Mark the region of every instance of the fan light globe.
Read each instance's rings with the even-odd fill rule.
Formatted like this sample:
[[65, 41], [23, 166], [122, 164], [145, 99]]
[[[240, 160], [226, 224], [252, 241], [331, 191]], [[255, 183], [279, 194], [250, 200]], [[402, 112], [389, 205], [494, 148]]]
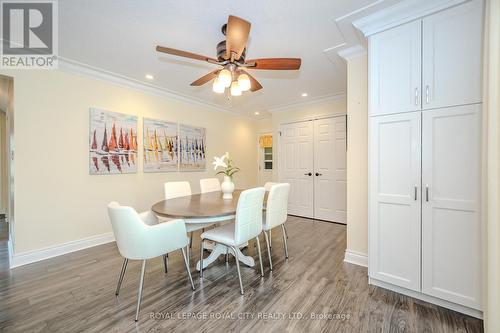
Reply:
[[232, 73], [228, 70], [226, 69], [222, 69], [219, 74], [218, 77], [218, 81], [222, 86], [226, 88], [231, 86], [232, 77]]
[[237, 81], [233, 81], [231, 84], [231, 89], [230, 87], [231, 95], [234, 96], [238, 96], [242, 95], [242, 92], [239, 85]]
[[222, 85], [219, 81], [217, 77], [213, 82], [213, 92], [217, 93], [219, 94], [224, 93], [225, 89], [224, 85]]
[[243, 91], [248, 91], [251, 87], [251, 82], [248, 75], [246, 74], [240, 74], [238, 78], [238, 82], [240, 90]]

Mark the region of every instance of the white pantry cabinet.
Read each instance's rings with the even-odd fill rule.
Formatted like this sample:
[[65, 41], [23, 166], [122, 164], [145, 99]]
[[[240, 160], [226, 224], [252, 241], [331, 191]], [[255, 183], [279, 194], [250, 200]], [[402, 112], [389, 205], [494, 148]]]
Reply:
[[[370, 134], [369, 139], [369, 267], [370, 283], [381, 286], [479, 317], [482, 310], [482, 249], [481, 200], [481, 129], [482, 15], [483, 1], [472, 0], [400, 26], [370, 36], [369, 47]], [[413, 107], [410, 98], [410, 84], [417, 93], [413, 96]], [[415, 64], [414, 58], [419, 51], [421, 61]], [[393, 58], [394, 53], [403, 59]]]
[[473, 0], [463, 4], [373, 35], [369, 37], [369, 115], [380, 115], [439, 108], [481, 102], [482, 45], [483, 33], [483, 5], [481, 0]]
[[370, 122], [370, 238], [370, 261], [369, 270], [370, 276], [402, 287], [416, 291], [420, 289], [421, 209], [420, 193], [421, 173], [421, 118], [419, 112], [414, 112], [380, 117], [371, 117]]

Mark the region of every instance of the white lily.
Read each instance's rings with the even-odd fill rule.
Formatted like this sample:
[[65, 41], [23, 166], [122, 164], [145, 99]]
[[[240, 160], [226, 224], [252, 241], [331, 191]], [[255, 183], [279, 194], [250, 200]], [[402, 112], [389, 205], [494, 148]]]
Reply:
[[214, 163], [213, 161], [214, 169], [215, 171], [218, 167], [227, 168], [227, 164], [225, 163], [226, 155], [224, 155], [219, 158], [220, 157], [214, 157]]

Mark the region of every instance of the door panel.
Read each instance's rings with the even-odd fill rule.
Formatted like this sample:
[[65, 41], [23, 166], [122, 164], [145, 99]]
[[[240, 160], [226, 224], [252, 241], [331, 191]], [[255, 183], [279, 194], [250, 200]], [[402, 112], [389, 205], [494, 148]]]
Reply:
[[370, 277], [416, 291], [420, 291], [421, 206], [420, 186], [421, 172], [421, 112], [375, 117], [370, 118], [370, 158], [369, 175], [370, 197], [369, 206], [370, 260], [369, 271]]
[[[289, 214], [313, 218], [313, 178], [312, 174], [313, 170], [313, 124], [311, 120], [306, 122], [294, 123], [281, 126], [280, 148], [280, 181], [291, 183], [291, 188], [289, 198], [288, 210]], [[312, 176], [308, 176], [309, 172]]]
[[316, 120], [314, 122], [314, 169], [315, 173], [314, 180], [314, 217], [318, 219], [342, 223], [346, 224], [346, 124], [344, 115], [338, 117]]
[[370, 50], [369, 55], [369, 83], [370, 115], [379, 115], [421, 110], [421, 21], [417, 20], [369, 37]]
[[472, 1], [465, 4], [434, 14], [423, 19], [423, 86], [422, 103], [423, 109], [428, 109], [481, 102], [482, 52], [482, 1]]
[[425, 192], [422, 207], [422, 291], [427, 294], [480, 310], [481, 286], [481, 230], [479, 217], [480, 156], [480, 104], [429, 111], [423, 112], [422, 165], [422, 185], [428, 188], [428, 200]]

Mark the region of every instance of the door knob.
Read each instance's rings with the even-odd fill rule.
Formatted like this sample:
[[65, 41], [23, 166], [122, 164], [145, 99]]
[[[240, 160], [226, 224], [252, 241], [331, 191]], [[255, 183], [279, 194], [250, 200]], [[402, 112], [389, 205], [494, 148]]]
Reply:
[[317, 172], [316, 171], [315, 176], [322, 176], [322, 174]]
[[306, 173], [303, 175], [312, 176], [312, 174], [310, 171], [309, 173]]

